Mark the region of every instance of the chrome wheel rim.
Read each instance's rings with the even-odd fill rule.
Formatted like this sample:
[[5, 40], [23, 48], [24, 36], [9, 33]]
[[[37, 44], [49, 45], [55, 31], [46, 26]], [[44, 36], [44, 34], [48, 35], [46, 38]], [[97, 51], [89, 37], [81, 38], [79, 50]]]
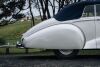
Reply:
[[74, 50], [70, 50], [60, 49], [62, 50], [58, 50], [64, 55], [68, 55], [72, 53], [73, 51]]

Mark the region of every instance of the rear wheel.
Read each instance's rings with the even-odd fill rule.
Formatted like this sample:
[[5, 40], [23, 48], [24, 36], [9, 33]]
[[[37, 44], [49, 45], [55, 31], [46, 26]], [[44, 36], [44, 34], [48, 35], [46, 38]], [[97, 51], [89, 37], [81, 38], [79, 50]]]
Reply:
[[71, 57], [75, 57], [79, 51], [79, 50], [67, 49], [60, 49], [58, 50], [54, 50], [54, 52], [58, 58], [66, 58]]

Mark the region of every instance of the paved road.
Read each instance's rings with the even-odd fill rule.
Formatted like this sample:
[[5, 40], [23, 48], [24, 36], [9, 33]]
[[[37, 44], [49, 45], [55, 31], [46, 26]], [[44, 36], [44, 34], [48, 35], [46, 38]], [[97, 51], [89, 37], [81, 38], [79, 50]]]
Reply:
[[100, 67], [100, 55], [98, 56], [84, 56], [86, 55], [82, 56], [78, 56], [74, 58], [60, 59], [58, 59], [54, 56], [40, 56], [26, 55], [27, 56], [20, 55], [14, 56], [16, 55], [1, 55], [0, 58], [0, 67]]

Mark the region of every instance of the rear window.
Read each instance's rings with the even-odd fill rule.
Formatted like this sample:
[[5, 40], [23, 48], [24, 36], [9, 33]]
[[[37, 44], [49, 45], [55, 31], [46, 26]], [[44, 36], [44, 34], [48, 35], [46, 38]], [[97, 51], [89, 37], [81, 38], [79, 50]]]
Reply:
[[85, 7], [83, 12], [82, 17], [90, 17], [94, 16], [94, 7], [96, 6], [93, 5], [89, 5]]
[[96, 5], [96, 15], [99, 16], [100, 16], [100, 4]]

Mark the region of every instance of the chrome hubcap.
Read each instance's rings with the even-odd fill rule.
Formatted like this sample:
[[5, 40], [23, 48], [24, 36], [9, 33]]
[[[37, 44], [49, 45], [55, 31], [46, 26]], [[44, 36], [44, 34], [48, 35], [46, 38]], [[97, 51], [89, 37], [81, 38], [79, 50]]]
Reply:
[[59, 50], [62, 54], [67, 55], [71, 54], [73, 51], [74, 50], [68, 50], [63, 49]]

